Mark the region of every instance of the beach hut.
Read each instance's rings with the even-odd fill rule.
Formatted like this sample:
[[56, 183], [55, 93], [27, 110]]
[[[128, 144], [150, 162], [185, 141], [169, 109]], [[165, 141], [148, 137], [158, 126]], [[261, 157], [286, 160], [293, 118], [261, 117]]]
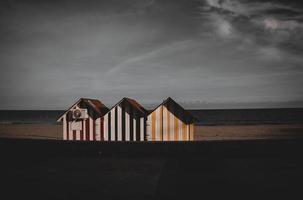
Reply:
[[62, 122], [63, 126], [63, 140], [75, 140], [96, 141], [103, 141], [103, 120], [102, 116], [110, 110], [103, 104], [98, 100], [95, 99], [81, 98], [62, 114], [56, 122]]
[[169, 97], [161, 104], [149, 113], [147, 120], [147, 140], [150, 141], [190, 141], [194, 140], [194, 128], [193, 121], [194, 119], [189, 112], [184, 109], [177, 103], [173, 99]]
[[124, 98], [116, 104], [103, 116], [104, 122], [104, 140], [107, 141], [146, 141], [146, 127], [147, 111], [136, 101], [132, 99], [128, 98]]

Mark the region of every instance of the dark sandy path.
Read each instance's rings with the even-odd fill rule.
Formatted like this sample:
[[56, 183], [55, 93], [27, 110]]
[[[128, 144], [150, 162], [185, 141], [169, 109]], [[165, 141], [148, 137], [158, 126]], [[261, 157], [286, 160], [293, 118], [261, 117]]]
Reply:
[[198, 199], [236, 199], [250, 199], [281, 198], [293, 199], [298, 195], [302, 197], [301, 188], [303, 177], [303, 162], [301, 154], [303, 150], [303, 140], [261, 140], [239, 141], [216, 141], [188, 143], [101, 143], [67, 142], [52, 140], [24, 140], [0, 139], [0, 150], [1, 162], [0, 171], [1, 192], [0, 196], [4, 199]]

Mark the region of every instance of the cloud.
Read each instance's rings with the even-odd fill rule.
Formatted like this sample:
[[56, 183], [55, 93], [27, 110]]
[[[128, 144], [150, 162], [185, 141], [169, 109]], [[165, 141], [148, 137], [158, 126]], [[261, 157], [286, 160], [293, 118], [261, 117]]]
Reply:
[[243, 14], [241, 15], [247, 14], [248, 9], [237, 1], [225, 0], [206, 0], [207, 4], [211, 7], [219, 9], [221, 11], [229, 11], [229, 12], [237, 15], [239, 14]]
[[17, 2], [8, 7], [2, 7], [0, 22], [0, 64], [3, 69], [0, 75], [0, 93], [5, 101], [0, 105], [4, 108], [22, 107], [27, 108], [60, 108], [78, 97], [85, 96], [99, 98], [109, 104], [124, 96], [136, 98], [142, 102], [154, 103], [160, 101], [167, 96], [172, 96], [183, 102], [201, 101], [210, 103], [218, 101], [223, 102], [243, 102], [298, 100], [303, 100], [300, 90], [302, 83], [302, 29], [302, 14], [296, 4], [279, 1], [217, 0], [182, 0], [148, 1], [135, 0], [129, 1], [98, 1], [82, 2], [66, 0], [60, 3], [53, 1], [36, 3], [26, 2]]
[[258, 58], [259, 58], [266, 61], [280, 61], [284, 59], [285, 59], [284, 54], [283, 52], [282, 52], [278, 49], [274, 47], [261, 47], [259, 48], [258, 49]]
[[[302, 27], [303, 11], [300, 12], [295, 8], [281, 4], [277, 2], [255, 2], [243, 1], [217, 0], [206, 0], [206, 5], [215, 9], [208, 11], [210, 14], [210, 20], [212, 20], [214, 24], [218, 24], [223, 23], [216, 19], [220, 18], [225, 20], [225, 24], [228, 24], [227, 21], [229, 22], [229, 27], [233, 27], [235, 30], [239, 22], [246, 22], [239, 25], [252, 26], [256, 25], [260, 27], [255, 27], [255, 29], [259, 28], [263, 28], [265, 30], [272, 30], [270, 31], [282, 30], [291, 32], [296, 31], [302, 31]], [[214, 12], [218, 16], [214, 19], [213, 17]], [[202, 8], [201, 12], [204, 12]]]
[[265, 19], [263, 22], [266, 29], [276, 30], [278, 28], [279, 24], [277, 20], [273, 19]]
[[297, 32], [302, 32], [303, 30], [303, 24], [297, 21], [293, 20], [280, 20], [273, 18], [265, 18], [263, 21], [264, 28], [271, 31], [282, 31]]
[[117, 65], [112, 67], [108, 72], [106, 72], [105, 76], [112, 76], [116, 73], [120, 73], [119, 72], [128, 70], [129, 67], [134, 67], [133, 64], [137, 63], [135, 62], [140, 62], [142, 63], [147, 60], [151, 59], [160, 55], [163, 56], [172, 52], [172, 51], [179, 50], [185, 47], [186, 47], [187, 44], [191, 42], [190, 40], [187, 40], [183, 41], [178, 41], [167, 44], [157, 48], [150, 51], [127, 59], [123, 61]]
[[229, 39], [234, 38], [236, 33], [231, 23], [222, 16], [217, 14], [213, 14], [209, 17], [213, 22], [213, 24], [212, 24], [216, 34], [220, 37], [222, 38]]

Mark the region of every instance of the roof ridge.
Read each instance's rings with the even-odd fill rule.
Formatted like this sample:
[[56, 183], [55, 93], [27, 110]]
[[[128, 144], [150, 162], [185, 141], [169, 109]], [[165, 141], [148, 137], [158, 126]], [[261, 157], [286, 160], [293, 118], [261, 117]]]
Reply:
[[[109, 109], [108, 112], [104, 113], [106, 114], [108, 113], [115, 107], [125, 100], [129, 102], [129, 103], [134, 106], [143, 113], [147, 113], [146, 109], [134, 99], [126, 97], [124, 97], [120, 100]], [[134, 104], [130, 101], [134, 101], [137, 105], [133, 105]], [[142, 109], [143, 107], [143, 111]]]
[[194, 118], [190, 112], [184, 108], [178, 103], [173, 99], [171, 97], [167, 97], [166, 99], [161, 102], [163, 103], [161, 103], [152, 110], [149, 112], [149, 114], [153, 112], [161, 106], [167, 104], [165, 103], [171, 102], [177, 105], [177, 107], [180, 107], [178, 108], [183, 110], [183, 112], [184, 112], [192, 118], [194, 119]]
[[57, 121], [60, 121], [65, 114], [67, 114], [68, 111], [72, 108], [77, 105], [81, 102], [83, 101], [93, 107], [93, 108], [97, 113], [102, 114], [102, 112], [103, 111], [99, 110], [99, 106], [92, 102], [93, 101], [98, 101], [99, 104], [100, 102], [100, 109], [105, 107], [106, 108], [108, 109], [107, 106], [106, 106], [98, 99], [84, 98], [82, 97], [80, 98], [62, 114], [59, 117]]
[[171, 97], [167, 97], [167, 98], [160, 103], [160, 104], [150, 111], [150, 113], [151, 113], [156, 110], [156, 109], [170, 100], [173, 100], [175, 102]]

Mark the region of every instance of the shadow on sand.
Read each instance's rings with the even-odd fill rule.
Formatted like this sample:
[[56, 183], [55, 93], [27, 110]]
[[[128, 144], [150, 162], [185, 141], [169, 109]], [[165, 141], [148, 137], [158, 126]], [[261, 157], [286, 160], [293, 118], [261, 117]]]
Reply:
[[111, 143], [89, 142], [71, 142], [47, 140], [32, 140], [0, 139], [0, 145], [1, 165], [0, 170], [1, 180], [1, 199], [197, 199], [231, 199], [244, 199], [286, 198], [291, 199], [300, 195], [303, 177], [303, 162], [302, 158], [303, 146], [303, 140], [266, 140], [244, 141], [226, 141], [159, 143], [155, 142], [143, 143], [138, 142], [131, 143], [115, 142]]

